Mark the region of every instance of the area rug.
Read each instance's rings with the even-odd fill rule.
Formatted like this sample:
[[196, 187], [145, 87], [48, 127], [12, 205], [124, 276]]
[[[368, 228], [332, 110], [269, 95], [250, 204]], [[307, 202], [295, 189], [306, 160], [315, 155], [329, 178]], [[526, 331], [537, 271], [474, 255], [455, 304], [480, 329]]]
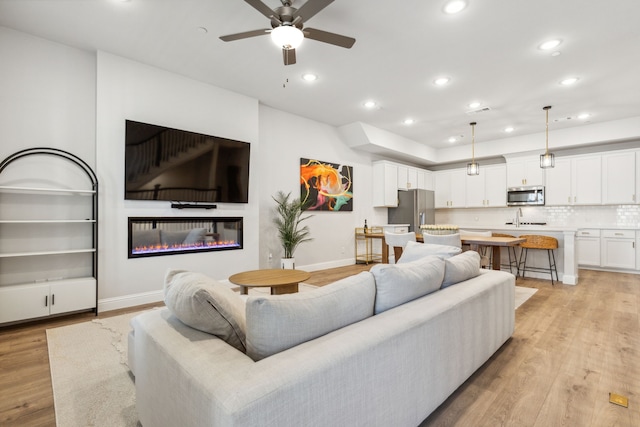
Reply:
[[515, 288], [515, 309], [517, 309], [533, 295], [539, 290], [539, 289], [517, 286]]

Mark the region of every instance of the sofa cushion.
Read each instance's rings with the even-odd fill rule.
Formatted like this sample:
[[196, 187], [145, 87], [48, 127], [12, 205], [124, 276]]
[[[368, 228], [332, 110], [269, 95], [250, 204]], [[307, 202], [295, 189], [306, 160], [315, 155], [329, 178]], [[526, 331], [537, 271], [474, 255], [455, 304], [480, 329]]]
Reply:
[[375, 314], [379, 313], [438, 290], [441, 286], [444, 275], [444, 260], [435, 256], [427, 256], [408, 263], [394, 264], [378, 264], [372, 267], [370, 271], [374, 275], [376, 287]]
[[307, 292], [281, 295], [263, 296], [249, 296], [246, 303], [246, 333], [247, 355], [256, 361], [364, 319], [373, 315], [373, 310], [375, 295], [375, 283], [372, 275], [368, 272], [364, 272]]
[[452, 257], [445, 260], [445, 266], [444, 279], [442, 284], [442, 288], [470, 279], [480, 274], [480, 268], [481, 256], [475, 251], [467, 251]]
[[212, 334], [225, 341], [242, 352], [246, 351], [244, 302], [241, 297], [226, 286], [202, 274], [180, 270], [169, 270], [166, 275], [164, 288], [165, 304], [181, 322], [195, 329]]
[[413, 242], [408, 242], [405, 247], [402, 255], [397, 263], [404, 263], [411, 262], [424, 257], [434, 255], [443, 258], [447, 258], [460, 253], [461, 252], [461, 248], [454, 246], [443, 245]]

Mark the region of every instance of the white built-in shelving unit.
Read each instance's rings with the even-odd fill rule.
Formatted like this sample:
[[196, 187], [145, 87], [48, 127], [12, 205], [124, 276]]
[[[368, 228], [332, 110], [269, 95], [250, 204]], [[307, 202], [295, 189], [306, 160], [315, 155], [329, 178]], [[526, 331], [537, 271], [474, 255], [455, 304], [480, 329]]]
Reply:
[[90, 310], [97, 312], [97, 242], [98, 184], [96, 174], [86, 162], [71, 153], [53, 148], [31, 148], [14, 153], [0, 163], [0, 325], [65, 313]]

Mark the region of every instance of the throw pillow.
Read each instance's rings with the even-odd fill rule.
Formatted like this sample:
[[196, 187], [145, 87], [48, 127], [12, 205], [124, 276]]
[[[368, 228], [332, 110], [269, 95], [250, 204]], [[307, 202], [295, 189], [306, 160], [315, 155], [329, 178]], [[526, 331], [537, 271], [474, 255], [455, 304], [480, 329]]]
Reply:
[[445, 266], [444, 279], [442, 284], [442, 288], [470, 279], [480, 274], [480, 263], [481, 259], [479, 254], [474, 251], [467, 251], [452, 257], [445, 260]]
[[444, 274], [444, 262], [441, 258], [434, 256], [427, 256], [412, 262], [397, 264], [378, 264], [371, 268], [370, 272], [374, 275], [376, 287], [375, 315], [402, 304], [438, 290], [441, 286]]
[[246, 333], [247, 355], [256, 361], [316, 338], [366, 318], [372, 316], [375, 296], [375, 283], [372, 275], [367, 271], [310, 291], [291, 294], [267, 296], [249, 296], [246, 303], [246, 318], [247, 326]]
[[165, 304], [181, 322], [195, 329], [212, 334], [225, 341], [242, 352], [246, 351], [244, 303], [241, 297], [226, 286], [202, 274], [180, 270], [169, 270], [166, 275], [164, 288]]
[[458, 254], [461, 252], [461, 248], [453, 246], [413, 242], [408, 242], [401, 257], [398, 261], [398, 263], [404, 263], [411, 262], [426, 256], [437, 256], [441, 258], [448, 258]]

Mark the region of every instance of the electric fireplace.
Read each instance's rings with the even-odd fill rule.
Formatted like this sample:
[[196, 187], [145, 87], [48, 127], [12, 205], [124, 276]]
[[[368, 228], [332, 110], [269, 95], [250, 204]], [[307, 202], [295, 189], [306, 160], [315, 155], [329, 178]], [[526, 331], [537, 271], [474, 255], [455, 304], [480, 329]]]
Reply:
[[243, 218], [239, 217], [128, 217], [128, 258], [133, 258], [214, 251], [243, 249]]

